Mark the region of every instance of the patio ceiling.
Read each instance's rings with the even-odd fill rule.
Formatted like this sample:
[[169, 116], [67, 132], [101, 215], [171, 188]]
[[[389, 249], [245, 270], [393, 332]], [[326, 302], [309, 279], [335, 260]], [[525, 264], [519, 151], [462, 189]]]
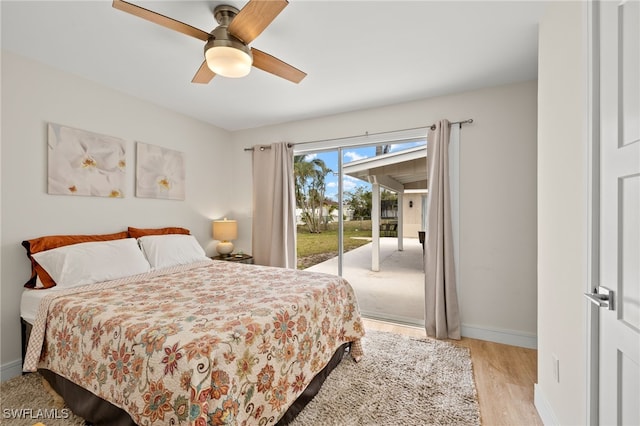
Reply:
[[343, 164], [343, 170], [345, 174], [370, 183], [377, 183], [381, 186], [392, 191], [402, 193], [408, 189], [427, 189], [427, 163], [426, 159], [427, 153], [426, 146], [419, 146], [410, 149], [389, 153]]

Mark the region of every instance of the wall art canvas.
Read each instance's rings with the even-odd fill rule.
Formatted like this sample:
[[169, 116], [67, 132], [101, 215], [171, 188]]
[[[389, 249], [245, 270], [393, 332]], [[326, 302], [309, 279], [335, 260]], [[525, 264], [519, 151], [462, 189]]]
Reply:
[[48, 193], [58, 195], [96, 196], [118, 198], [124, 197], [126, 169], [126, 145], [124, 140], [118, 138], [69, 127], [53, 123], [48, 123]]
[[185, 200], [185, 162], [184, 153], [149, 144], [137, 142], [136, 190], [136, 197], [181, 200]]

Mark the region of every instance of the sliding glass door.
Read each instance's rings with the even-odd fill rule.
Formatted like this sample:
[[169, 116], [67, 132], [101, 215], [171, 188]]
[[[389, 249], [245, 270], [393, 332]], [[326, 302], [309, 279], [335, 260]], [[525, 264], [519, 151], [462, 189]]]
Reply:
[[349, 281], [356, 292], [362, 313], [366, 316], [406, 323], [423, 324], [424, 277], [422, 247], [419, 241], [419, 231], [423, 230], [423, 200], [426, 188], [426, 143], [423, 139], [402, 143], [389, 143], [373, 145], [358, 144], [341, 146], [328, 150], [307, 151], [295, 156], [297, 216], [298, 220], [297, 247], [299, 268], [340, 275]]
[[[365, 211], [370, 214], [368, 219], [359, 224], [356, 217], [344, 221], [345, 249], [343, 255], [343, 277], [349, 281], [356, 291], [361, 311], [367, 317], [417, 325], [421, 325], [424, 320], [424, 287], [423, 252], [418, 236], [423, 222], [422, 193], [426, 188], [426, 146], [424, 140], [419, 142], [351, 147], [343, 149], [343, 181], [345, 189], [345, 209], [357, 209], [358, 205], [367, 204]], [[368, 244], [353, 249], [347, 250], [347, 241], [362, 237], [349, 235], [348, 229], [367, 227]], [[350, 218], [349, 211], [344, 217]]]

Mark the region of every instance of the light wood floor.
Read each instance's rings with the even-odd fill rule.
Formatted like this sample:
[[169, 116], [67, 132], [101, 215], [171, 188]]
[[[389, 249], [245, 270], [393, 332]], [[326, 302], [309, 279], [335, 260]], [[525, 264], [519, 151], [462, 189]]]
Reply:
[[[543, 424], [534, 406], [533, 388], [537, 378], [537, 350], [529, 349], [468, 338], [464, 338], [460, 341], [450, 340], [453, 344], [469, 348], [471, 355], [480, 408], [482, 425], [491, 426], [503, 425], [508, 426], [519, 425], [523, 426], [527, 425], [537, 426]], [[365, 329], [369, 329], [397, 333], [414, 337], [426, 338], [426, 331], [421, 328], [405, 326], [373, 320], [364, 319]]]

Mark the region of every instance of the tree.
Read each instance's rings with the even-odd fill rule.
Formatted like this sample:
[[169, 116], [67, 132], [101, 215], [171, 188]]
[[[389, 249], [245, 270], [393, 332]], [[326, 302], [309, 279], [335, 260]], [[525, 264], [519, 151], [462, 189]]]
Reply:
[[[353, 218], [370, 218], [372, 210], [372, 191], [364, 188], [366, 187], [359, 186], [353, 191], [345, 192], [345, 204], [350, 208], [353, 213]], [[397, 211], [397, 193], [384, 189], [381, 192], [381, 203], [385, 206], [390, 206], [389, 208], [394, 211]]]
[[324, 203], [324, 207], [326, 210], [326, 215], [323, 222], [325, 231], [327, 228], [328, 230], [328, 224], [332, 222], [334, 218], [333, 213], [337, 211], [338, 209], [338, 203], [335, 201], [329, 198], [325, 198]]
[[353, 218], [368, 218], [371, 216], [372, 206], [372, 192], [364, 187], [359, 185], [355, 190], [345, 192], [345, 203], [349, 206], [353, 213]]
[[302, 218], [311, 233], [320, 233], [320, 227], [323, 222], [322, 218], [325, 203], [326, 181], [326, 176], [333, 171], [327, 166], [323, 160], [316, 158], [307, 161], [306, 156], [294, 156], [294, 168], [295, 190], [296, 206], [302, 210]]
[[384, 201], [397, 201], [398, 198], [397, 193], [383, 188], [381, 192], [381, 200]]

